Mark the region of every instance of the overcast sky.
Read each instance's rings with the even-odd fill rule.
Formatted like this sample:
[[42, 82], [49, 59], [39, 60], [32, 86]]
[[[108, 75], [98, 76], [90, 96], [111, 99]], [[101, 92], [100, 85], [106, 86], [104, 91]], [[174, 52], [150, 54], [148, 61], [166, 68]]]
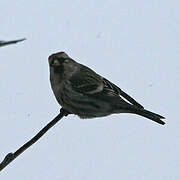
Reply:
[[49, 77], [48, 56], [58, 51], [64, 51], [77, 61], [90, 67], [100, 74], [113, 82], [141, 103], [148, 109], [166, 117], [166, 125], [162, 126], [139, 116], [127, 114], [120, 114], [88, 120], [81, 120], [76, 116], [70, 115], [62, 120], [54, 127], [39, 141], [4, 169], [0, 174], [0, 180], [49, 180], [131, 180], [177, 180], [180, 176], [180, 120], [179, 116], [180, 104], [180, 5], [178, 0], [153, 0], [149, 1], [137, 0], [103, 0], [95, 1], [69, 0], [23, 1], [1, 0], [0, 5], [0, 40], [11, 40], [25, 37], [27, 40], [18, 44], [0, 48], [0, 106], [1, 112], [0, 125], [0, 161], [9, 152], [13, 152], [34, 135], [54, 117], [58, 114], [60, 107], [55, 99], [50, 86]]

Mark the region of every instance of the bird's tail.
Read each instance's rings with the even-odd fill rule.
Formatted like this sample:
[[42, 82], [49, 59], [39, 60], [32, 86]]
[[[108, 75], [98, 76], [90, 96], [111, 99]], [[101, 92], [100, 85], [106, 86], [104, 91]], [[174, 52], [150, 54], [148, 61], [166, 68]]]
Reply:
[[147, 118], [153, 121], [163, 125], [166, 123], [160, 119], [164, 119], [166, 118], [160, 115], [144, 109], [143, 108], [139, 108], [124, 101], [120, 100], [120, 102], [116, 103], [115, 108], [114, 114], [115, 113], [131, 113], [139, 115]]
[[158, 123], [163, 125], [166, 123], [160, 119], [166, 119], [164, 117], [160, 115], [149, 111], [144, 109], [139, 109], [141, 110], [132, 110], [132, 113], [145, 117]]

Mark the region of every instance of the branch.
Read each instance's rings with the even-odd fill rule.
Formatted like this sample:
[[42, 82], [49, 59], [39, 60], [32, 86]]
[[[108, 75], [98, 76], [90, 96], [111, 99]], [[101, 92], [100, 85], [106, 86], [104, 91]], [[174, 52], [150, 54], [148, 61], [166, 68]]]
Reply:
[[8, 41], [0, 41], [0, 47], [8, 45], [13, 44], [26, 40], [25, 38], [16, 40]]
[[50, 122], [42, 129], [30, 140], [26, 143], [13, 153], [9, 153], [5, 156], [4, 160], [0, 163], [0, 171], [2, 170], [10, 163], [22, 153], [28, 148], [40, 139], [44, 134], [60, 120], [65, 116], [67, 116], [69, 113], [65, 110], [62, 108], [61, 107], [60, 113]]

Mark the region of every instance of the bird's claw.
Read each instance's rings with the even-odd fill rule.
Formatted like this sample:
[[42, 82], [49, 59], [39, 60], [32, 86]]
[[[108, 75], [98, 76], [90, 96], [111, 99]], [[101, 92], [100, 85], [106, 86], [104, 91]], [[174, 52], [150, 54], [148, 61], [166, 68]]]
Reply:
[[64, 116], [69, 116], [67, 115], [72, 114], [63, 108], [61, 108], [60, 111], [61, 114], [62, 112]]

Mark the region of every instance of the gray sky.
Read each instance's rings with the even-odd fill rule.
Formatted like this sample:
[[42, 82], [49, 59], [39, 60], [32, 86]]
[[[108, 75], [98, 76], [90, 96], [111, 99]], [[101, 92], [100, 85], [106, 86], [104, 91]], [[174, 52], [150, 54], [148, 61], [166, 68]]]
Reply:
[[0, 5], [0, 20], [1, 24], [0, 35], [0, 40], [11, 40], [26, 37], [26, 41], [18, 44], [0, 48], [0, 57], [1, 61], [0, 72], [0, 102], [1, 116], [0, 139], [0, 159], [2, 160], [7, 153], [15, 150], [34, 135], [58, 113], [60, 107], [56, 101], [50, 87], [49, 78], [49, 71], [47, 59], [50, 54], [63, 50], [79, 62], [87, 65], [103, 76], [115, 83], [141, 103], [148, 109], [158, 113], [166, 117], [166, 126], [161, 126], [140, 116], [125, 114], [112, 115], [104, 118], [97, 118], [93, 120], [82, 120], [72, 115], [65, 118], [52, 129], [37, 143], [25, 152], [0, 173], [0, 179], [7, 180], [17, 179], [22, 180], [38, 180], [42, 179], [65, 180], [168, 180], [180, 179], [180, 130], [179, 107], [180, 77], [179, 73], [180, 65], [180, 22], [179, 17], [180, 5], [178, 0], [154, 0], [148, 1], [112, 0], [88, 1], [76, 0], [62, 1], [54, 0], [24, 1], [20, 0], [13, 3], [9, 0], [1, 0]]

